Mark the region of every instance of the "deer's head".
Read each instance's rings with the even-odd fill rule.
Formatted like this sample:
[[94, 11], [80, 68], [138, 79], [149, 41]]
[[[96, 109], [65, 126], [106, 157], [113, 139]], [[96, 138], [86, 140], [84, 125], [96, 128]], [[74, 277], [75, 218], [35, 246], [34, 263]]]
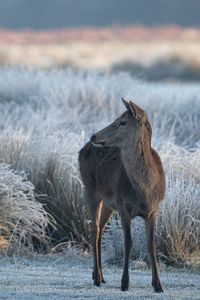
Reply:
[[126, 108], [126, 111], [118, 118], [112, 123], [105, 128], [100, 131], [96, 133], [91, 137], [91, 141], [94, 146], [99, 147], [110, 146], [114, 146], [122, 148], [129, 146], [138, 141], [146, 138], [151, 139], [151, 127], [149, 123], [145, 112], [135, 104], [132, 101], [128, 102], [122, 98], [122, 101]]

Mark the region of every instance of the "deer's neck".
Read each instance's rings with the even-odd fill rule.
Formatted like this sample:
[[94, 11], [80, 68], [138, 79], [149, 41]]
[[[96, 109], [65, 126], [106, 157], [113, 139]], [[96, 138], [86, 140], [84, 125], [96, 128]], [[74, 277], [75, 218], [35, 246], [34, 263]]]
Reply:
[[125, 148], [121, 149], [121, 155], [123, 164], [128, 176], [130, 181], [134, 187], [136, 186], [145, 192], [144, 190], [147, 189], [151, 188], [151, 187], [154, 183], [155, 179], [154, 172], [154, 167], [152, 153], [151, 149], [150, 140], [147, 140], [143, 139], [145, 140], [140, 140], [135, 143], [131, 144]]

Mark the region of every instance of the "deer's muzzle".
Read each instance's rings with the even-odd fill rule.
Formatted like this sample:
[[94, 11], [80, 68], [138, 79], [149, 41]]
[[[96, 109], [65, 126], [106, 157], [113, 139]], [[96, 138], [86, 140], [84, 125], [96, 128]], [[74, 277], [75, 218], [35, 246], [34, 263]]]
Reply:
[[93, 135], [90, 140], [93, 145], [93, 146], [98, 147], [104, 147], [105, 145], [105, 141], [98, 141], [96, 137], [96, 135]]

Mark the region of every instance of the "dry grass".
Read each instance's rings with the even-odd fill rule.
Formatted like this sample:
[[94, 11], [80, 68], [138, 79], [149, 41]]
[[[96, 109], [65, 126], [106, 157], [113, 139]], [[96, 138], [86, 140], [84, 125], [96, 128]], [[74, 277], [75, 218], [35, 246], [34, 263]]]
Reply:
[[191, 177], [187, 180], [179, 174], [179, 177], [175, 177], [173, 173], [168, 173], [167, 180], [167, 189], [165, 199], [161, 205], [158, 216], [157, 237], [158, 250], [160, 253], [161, 258], [171, 264], [184, 265], [188, 264], [189, 265], [196, 261], [200, 267], [200, 202], [198, 201], [200, 194], [200, 184], [197, 184], [193, 178]]
[[15, 172], [9, 168], [9, 166], [1, 163], [0, 166], [0, 237], [1, 235], [0, 244], [0, 252], [2, 255], [19, 254], [24, 251], [33, 252], [35, 248], [34, 244], [38, 244], [40, 250], [44, 249], [50, 245], [50, 239], [47, 233], [47, 229], [48, 225], [55, 227], [53, 218], [45, 211], [41, 203], [37, 202], [35, 199], [34, 188], [32, 183], [26, 180], [26, 175], [22, 172]]
[[[50, 223], [48, 227], [48, 233], [52, 240], [52, 246], [69, 240], [79, 244], [84, 248], [90, 248], [90, 232], [87, 222], [88, 214], [83, 197], [83, 186], [80, 179], [76, 157], [81, 145], [83, 137], [76, 135], [69, 131], [54, 134], [45, 130], [38, 140], [37, 131], [28, 136], [19, 135], [16, 131], [10, 130], [10, 137], [5, 137], [2, 139], [1, 154], [4, 161], [10, 164], [16, 169], [21, 170], [25, 170], [28, 175], [28, 178], [32, 183], [39, 196], [36, 195], [36, 199], [40, 202], [48, 213], [53, 217], [56, 222], [56, 229]], [[71, 143], [74, 147], [71, 149]]]

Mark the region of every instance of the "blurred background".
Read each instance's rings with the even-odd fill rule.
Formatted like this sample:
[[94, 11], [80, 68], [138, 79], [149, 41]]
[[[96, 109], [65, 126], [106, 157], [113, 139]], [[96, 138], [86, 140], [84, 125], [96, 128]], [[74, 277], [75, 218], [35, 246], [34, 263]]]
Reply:
[[200, 20], [199, 16], [200, 4], [199, 0], [147, 0], [111, 0], [107, 1], [89, 0], [51, 0], [45, 1], [37, 0], [33, 1], [21, 0], [8, 0], [0, 2], [0, 65], [15, 65], [34, 66], [44, 68], [63, 67], [70, 66], [86, 70], [97, 69], [112, 73], [120, 71], [125, 71], [140, 79], [151, 81], [160, 80], [172, 81], [176, 80], [199, 81], [200, 77]]

